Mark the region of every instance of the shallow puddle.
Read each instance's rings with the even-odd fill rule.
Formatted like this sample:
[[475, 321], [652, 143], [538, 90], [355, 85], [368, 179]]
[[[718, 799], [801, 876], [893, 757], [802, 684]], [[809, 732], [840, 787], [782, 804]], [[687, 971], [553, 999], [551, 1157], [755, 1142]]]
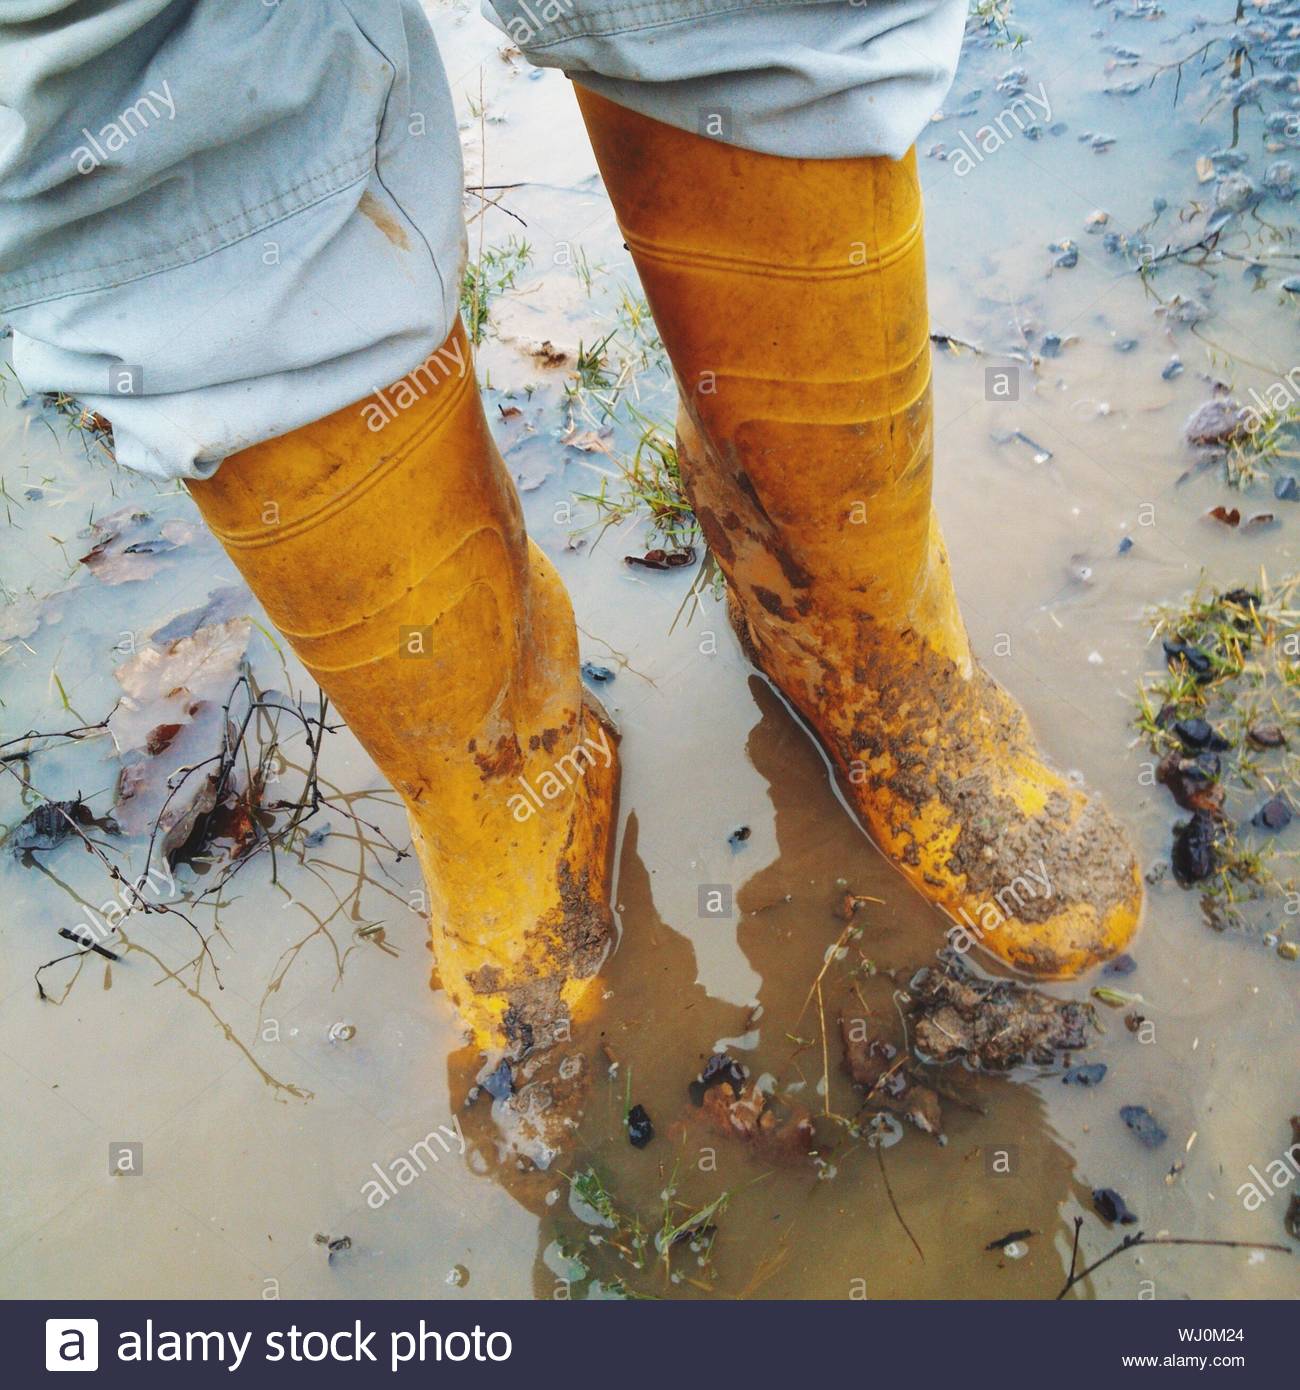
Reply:
[[[666, 574], [624, 563], [664, 539], [611, 507], [646, 424], [669, 426], [675, 396], [564, 78], [530, 71], [466, 3], [430, 6], [460, 113], [471, 194], [470, 258], [481, 265], [487, 310], [478, 374], [532, 531], [568, 582], [599, 693], [621, 727], [623, 772], [616, 898], [621, 933], [590, 1038], [591, 1097], [571, 1154], [542, 1174], [500, 1157], [483, 1103], [461, 1109], [472, 1069], [431, 972], [419, 877], [397, 801], [344, 728], [321, 738], [318, 808], [281, 854], [260, 853], [206, 897], [219, 867], [183, 868], [155, 897], [186, 912], [127, 915], [111, 961], [59, 936], [117, 916], [106, 866], [74, 837], [28, 864], [1, 854], [0, 1085], [3, 1089], [2, 1287], [8, 1296], [523, 1297], [1055, 1297], [1068, 1274], [1077, 1216], [1082, 1268], [1132, 1231], [1226, 1241], [1285, 1242], [1286, 1187], [1249, 1209], [1238, 1190], [1286, 1150], [1295, 1105], [1297, 969], [1256, 931], [1211, 931], [1194, 895], [1155, 871], [1132, 974], [1052, 988], [1080, 1001], [1098, 984], [1141, 996], [1126, 1009], [1096, 1005], [1104, 1031], [1072, 1061], [1106, 1064], [1098, 1085], [1063, 1085], [1061, 1066], [986, 1077], [948, 1068], [941, 1137], [889, 1122], [855, 1136], [832, 1118], [860, 1108], [840, 1062], [839, 1007], [861, 1007], [899, 1045], [908, 983], [942, 943], [944, 925], [863, 838], [803, 727], [745, 661], [708, 584], [694, 601], [695, 566]], [[1097, 789], [1133, 831], [1144, 869], [1167, 863], [1175, 808], [1133, 723], [1138, 682], [1165, 665], [1146, 613], [1193, 590], [1276, 582], [1296, 569], [1296, 504], [1272, 494], [1289, 461], [1244, 495], [1184, 440], [1183, 423], [1223, 380], [1244, 400], [1285, 378], [1296, 357], [1294, 204], [1273, 195], [1209, 232], [1225, 172], [1253, 179], [1300, 144], [1276, 113], [1300, 109], [1295, 81], [1241, 105], [1233, 144], [1232, 71], [1176, 62], [1213, 40], [1209, 62], [1230, 62], [1236, 4], [1056, 6], [1037, 0], [1014, 7], [1019, 49], [978, 31], [945, 109], [917, 146], [927, 202], [932, 327], [959, 344], [936, 347], [936, 497], [975, 650], [1025, 707], [1051, 756]], [[100, 724], [123, 690], [116, 675], [163, 625], [239, 581], [187, 501], [106, 465], [63, 417], [27, 404], [11, 378], [0, 418], [3, 453], [3, 738]], [[1300, 1291], [1294, 1257], [1245, 1249], [1169, 1246], [1125, 1252], [1073, 1292], [1109, 1298], [1279, 1297]], [[784, 1160], [713, 1130], [688, 1085], [719, 1050], [815, 1118], [817, 1156]], [[120, 770], [111, 737], [94, 728], [5, 768], [0, 816], [13, 827], [37, 805], [16, 780], [106, 814]], [[236, 594], [207, 617], [236, 624], [259, 689], [310, 702], [316, 693], [251, 600]], [[146, 546], [92, 573], [88, 524], [128, 504], [149, 514]], [[296, 799], [313, 764], [304, 730], [283, 714], [269, 792]], [[980, 135], [1020, 92], [1039, 98], [1037, 138], [1018, 121]], [[1129, 1105], [1156, 1116], [1168, 1139], [1147, 1150], [1120, 1118]], [[1105, 1225], [1090, 1194], [1118, 1190], [1141, 1224]], [[1278, 518], [1249, 529], [1205, 520], [1217, 504]], [[629, 1145], [623, 1116], [642, 1105], [656, 1132], [644, 1149]], [[570, 1192], [572, 1177], [620, 1213], [612, 1227]], [[1300, 931], [1280, 897], [1271, 930], [1285, 942]], [[1165, 253], [1215, 235], [1227, 256]], [[845, 891], [866, 900], [846, 940]], [[1294, 879], [1295, 824], [1276, 873]], [[653, 1233], [691, 1228], [662, 1258]], [[627, 1244], [635, 1218], [649, 1241], [639, 1260]]]

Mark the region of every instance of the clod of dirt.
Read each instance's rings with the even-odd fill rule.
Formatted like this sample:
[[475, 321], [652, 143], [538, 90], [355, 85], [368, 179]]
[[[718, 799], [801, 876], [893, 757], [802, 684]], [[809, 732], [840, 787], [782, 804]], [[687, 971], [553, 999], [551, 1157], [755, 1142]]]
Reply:
[[1240, 524], [1241, 514], [1238, 508], [1227, 508], [1222, 505], [1216, 505], [1207, 512], [1206, 516], [1234, 529]]
[[43, 802], [33, 809], [6, 837], [6, 843], [15, 856], [26, 856], [33, 852], [53, 849], [74, 832], [75, 827], [93, 826], [112, 833], [118, 828], [111, 817], [96, 817], [80, 797], [67, 800]]
[[942, 968], [926, 967], [916, 974], [909, 987], [914, 999], [913, 1036], [917, 1050], [940, 1064], [962, 1058], [971, 1066], [1001, 1072], [1025, 1062], [1049, 1066], [1061, 1052], [1076, 1051], [1088, 1044], [1096, 1017], [1091, 1005], [1056, 998], [1013, 981], [985, 981], [975, 976], [954, 952], [941, 952]]
[[1284, 732], [1278, 724], [1258, 724], [1250, 727], [1247, 736], [1252, 745], [1260, 749], [1271, 749], [1287, 745], [1287, 741]]
[[1216, 824], [1214, 817], [1205, 811], [1199, 809], [1190, 820], [1175, 827], [1171, 863], [1176, 880], [1185, 888], [1203, 880], [1214, 872], [1216, 864], [1215, 840]]
[[868, 1020], [859, 1013], [845, 1010], [839, 1018], [845, 1068], [856, 1084], [865, 1089], [867, 1105], [875, 1105], [904, 1117], [925, 1133], [940, 1134], [942, 1127], [942, 1115], [938, 1097], [933, 1090], [915, 1081], [905, 1056], [888, 1040], [872, 1036]]
[[629, 1110], [626, 1122], [629, 1141], [633, 1147], [640, 1149], [645, 1147], [654, 1136], [653, 1124], [647, 1112], [642, 1105], [636, 1104]]
[[1119, 1113], [1124, 1123], [1144, 1147], [1151, 1149], [1157, 1148], [1167, 1140], [1167, 1133], [1144, 1106], [1123, 1106]]
[[771, 1157], [790, 1159], [805, 1155], [811, 1150], [814, 1139], [813, 1124], [807, 1112], [796, 1106], [781, 1106], [755, 1082], [742, 1083], [738, 1088], [728, 1077], [706, 1091], [703, 1102], [703, 1113], [720, 1133], [754, 1143]]
[[1184, 433], [1189, 443], [1199, 446], [1210, 446], [1226, 444], [1237, 438], [1244, 432], [1243, 409], [1240, 402], [1231, 397], [1218, 397], [1205, 402], [1193, 412], [1184, 425]]
[[691, 1101], [697, 1107], [703, 1104], [707, 1092], [724, 1081], [730, 1082], [735, 1090], [739, 1091], [744, 1085], [746, 1074], [742, 1066], [724, 1053], [715, 1053], [710, 1056], [700, 1074], [690, 1084], [688, 1089]]
[[734, 852], [750, 839], [752, 832], [748, 825], [740, 825], [727, 836], [729, 845]]
[[1259, 827], [1274, 831], [1281, 831], [1289, 825], [1293, 817], [1292, 809], [1284, 794], [1280, 794], [1273, 797], [1262, 806], [1252, 819], [1252, 823]]
[[1176, 753], [1169, 753], [1156, 768], [1156, 781], [1168, 788], [1179, 806], [1185, 809], [1215, 815], [1220, 811], [1224, 798], [1224, 789], [1219, 780], [1221, 766], [1217, 754], [1206, 752], [1193, 757], [1183, 757]]
[[1092, 1190], [1092, 1199], [1094, 1208], [1099, 1216], [1106, 1222], [1127, 1225], [1137, 1223], [1138, 1216], [1129, 1208], [1124, 1198], [1114, 1189], [1101, 1188]]

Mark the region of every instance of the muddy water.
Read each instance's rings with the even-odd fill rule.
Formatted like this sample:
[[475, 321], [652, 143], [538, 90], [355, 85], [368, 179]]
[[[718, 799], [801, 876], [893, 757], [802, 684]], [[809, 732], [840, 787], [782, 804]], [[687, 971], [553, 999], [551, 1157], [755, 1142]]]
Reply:
[[[740, 655], [716, 601], [681, 613], [691, 576], [630, 570], [621, 558], [646, 546], [639, 520], [602, 530], [588, 494], [636, 447], [628, 401], [650, 420], [670, 421], [673, 398], [652, 335], [631, 328], [619, 302], [638, 293], [564, 79], [501, 56], [497, 35], [460, 3], [432, 11], [459, 105], [469, 184], [512, 184], [498, 209], [470, 223], [471, 254], [525, 238], [531, 260], [493, 305], [479, 368], [534, 534], [556, 560], [574, 596], [586, 658], [615, 672], [600, 690], [624, 732], [617, 898], [622, 940], [606, 974], [589, 1112], [565, 1171], [596, 1166], [619, 1207], [657, 1227], [670, 1184], [684, 1213], [731, 1191], [709, 1258], [678, 1246], [671, 1277], [623, 1264], [571, 1208], [564, 1177], [521, 1173], [498, 1155], [478, 1112], [460, 1116], [464, 1065], [455, 1024], [430, 977], [417, 875], [393, 796], [344, 729], [325, 739], [317, 842], [251, 863], [193, 917], [210, 940], [200, 967], [193, 932], [174, 915], [129, 916], [113, 963], [91, 955], [31, 976], [113, 891], [98, 860], [69, 843], [29, 868], [4, 855], [0, 1011], [3, 1101], [2, 1288], [11, 1295], [348, 1297], [593, 1296], [620, 1276], [632, 1292], [677, 1297], [1052, 1297], [1063, 1284], [1075, 1215], [1085, 1216], [1081, 1250], [1094, 1259], [1119, 1239], [1091, 1214], [1091, 1188], [1118, 1188], [1150, 1234], [1280, 1241], [1286, 1191], [1248, 1213], [1236, 1188], [1283, 1151], [1295, 1102], [1296, 970], [1253, 936], [1210, 932], [1191, 897], [1165, 879], [1152, 886], [1134, 974], [1113, 983], [1140, 993], [1155, 1033], [1144, 1044], [1103, 1008], [1105, 1033], [1087, 1055], [1110, 1069], [1096, 1089], [1063, 1086], [1057, 1074], [954, 1079], [962, 1100], [944, 1103], [945, 1144], [912, 1128], [883, 1148], [843, 1141], [823, 1119], [821, 1164], [764, 1162], [705, 1129], [685, 1088], [719, 1045], [813, 1113], [853, 1111], [834, 1041], [835, 1012], [855, 982], [885, 1032], [896, 1025], [892, 989], [932, 956], [943, 926], [859, 834], [806, 735]], [[1218, 77], [1186, 71], [1180, 99], [1154, 70], [1231, 31], [1232, 2], [1146, 21], [1042, 2], [1015, 11], [1031, 41], [1018, 52], [970, 46], [944, 119], [922, 136], [933, 325], [985, 350], [936, 354], [937, 498], [975, 647], [1026, 708], [1056, 762], [1086, 778], [1132, 826], [1144, 867], [1166, 859], [1173, 812], [1164, 790], [1144, 785], [1129, 720], [1136, 681], [1158, 664], [1142, 614], [1209, 578], [1223, 588], [1295, 570], [1293, 504], [1256, 497], [1283, 525], [1247, 535], [1211, 526], [1201, 514], [1231, 497], [1215, 469], [1195, 471], [1180, 426], [1217, 378], [1261, 388], [1296, 362], [1295, 313], [1271, 266], [1260, 287], [1239, 261], [1162, 271], [1149, 291], [1085, 226], [1095, 208], [1128, 233], [1169, 203], [1149, 242], [1180, 238], [1179, 209], [1214, 196], [1195, 160], [1230, 143], [1230, 112], [1210, 108]], [[11, 595], [56, 596], [0, 659], [5, 736], [97, 722], [118, 697], [113, 670], [159, 626], [235, 576], [201, 529], [160, 558], [149, 580], [107, 585], [79, 566], [85, 524], [130, 500], [162, 520], [193, 521], [187, 500], [86, 459], [80, 436], [22, 406], [12, 383], [1, 416], [7, 513], [0, 577]], [[1102, 1297], [1290, 1296], [1300, 1290], [1294, 1258], [1238, 1250], [1165, 1247], [1117, 1257], [1078, 1291]], [[610, 364], [635, 363], [599, 449], [561, 448], [565, 429], [601, 430], [609, 385], [565, 401], [566, 369], [542, 367], [527, 349], [545, 340], [571, 354], [615, 331]], [[1052, 111], [1040, 141], [1016, 134], [964, 172], [926, 151], [957, 148], [1008, 103], [996, 80], [1017, 65]], [[30, 763], [34, 786], [108, 810], [118, 761], [103, 737], [53, 748]], [[827, 1053], [809, 990], [845, 924], [834, 914], [845, 884], [882, 902], [862, 910], [863, 934], [824, 980]], [[312, 696], [294, 660], [255, 628], [249, 658], [261, 685]], [[1291, 246], [1289, 207], [1271, 199], [1234, 247]], [[1117, 1116], [1126, 1104], [1146, 1105], [1170, 1133], [1159, 1151], [1139, 1148]], [[423, 1170], [394, 1193], [367, 1183], [437, 1132]], [[1243, 109], [1239, 142], [1257, 182], [1265, 162], [1259, 113]], [[621, 1129], [628, 1097], [652, 1115], [657, 1137], [637, 1152]], [[1210, 310], [1194, 332], [1158, 310], [1177, 291]], [[1016, 402], [987, 399], [986, 370], [1020, 366]], [[110, 1145], [141, 1145], [137, 1175], [109, 1176]], [[702, 884], [731, 889], [731, 916], [701, 916]], [[1108, 69], [1107, 44], [1139, 51], [1145, 67]], [[29, 809], [6, 776], [2, 818], [12, 825]], [[302, 738], [286, 740], [285, 785], [308, 760]], [[1049, 242], [1077, 241], [1078, 266], [1055, 268]], [[1017, 361], [1053, 332], [1066, 341], [1059, 356]], [[1027, 1228], [1020, 1259], [984, 1247]], [[205, 880], [183, 870], [177, 892], [194, 898]], [[1167, 382], [1160, 371], [1176, 352], [1186, 370]], [[1084, 132], [1116, 137], [1097, 154]]]

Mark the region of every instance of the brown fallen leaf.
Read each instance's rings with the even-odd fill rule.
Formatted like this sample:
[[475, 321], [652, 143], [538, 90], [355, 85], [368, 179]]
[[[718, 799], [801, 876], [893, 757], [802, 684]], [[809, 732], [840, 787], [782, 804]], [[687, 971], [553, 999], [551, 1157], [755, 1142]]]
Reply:
[[609, 447], [608, 438], [597, 432], [589, 430], [580, 432], [575, 427], [570, 429], [560, 441], [562, 445], [580, 450], [584, 452], [598, 452], [609, 453]]
[[160, 557], [189, 542], [195, 534], [195, 524], [178, 519], [169, 519], [160, 524], [149, 512], [131, 504], [91, 523], [90, 532], [97, 538], [95, 544], [80, 560], [100, 582], [112, 585], [149, 579], [163, 567]]
[[213, 757], [222, 746], [223, 708], [245, 657], [252, 621], [241, 617], [199, 627], [192, 635], [144, 648], [119, 666], [115, 674], [124, 694], [107, 725], [122, 756], [114, 815], [126, 834], [146, 834], [158, 823], [167, 851], [185, 843], [199, 815], [205, 815], [215, 807], [215, 793], [207, 768], [188, 775], [173, 793], [179, 771]]

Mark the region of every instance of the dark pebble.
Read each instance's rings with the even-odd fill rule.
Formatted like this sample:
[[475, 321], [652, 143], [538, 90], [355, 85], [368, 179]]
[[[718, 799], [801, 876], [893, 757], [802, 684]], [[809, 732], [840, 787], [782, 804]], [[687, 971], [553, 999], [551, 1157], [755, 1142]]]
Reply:
[[1283, 830], [1289, 825], [1293, 817], [1292, 809], [1284, 795], [1279, 794], [1264, 804], [1253, 818], [1253, 823], [1258, 826], [1273, 831]]
[[591, 662], [584, 662], [581, 667], [581, 674], [583, 678], [593, 683], [608, 683], [615, 679], [615, 672], [608, 667]]
[[633, 1147], [640, 1149], [645, 1147], [654, 1136], [654, 1129], [650, 1117], [642, 1105], [638, 1104], [632, 1107], [628, 1113], [626, 1122], [629, 1140]]
[[1231, 746], [1230, 742], [1220, 734], [1204, 719], [1196, 718], [1176, 722], [1172, 730], [1189, 752], [1207, 751], [1216, 752], [1227, 751]]
[[1145, 1107], [1129, 1105], [1121, 1108], [1120, 1113], [1121, 1119], [1143, 1146], [1152, 1149], [1157, 1148], [1167, 1140], [1167, 1134]]
[[1185, 887], [1204, 880], [1214, 871], [1216, 859], [1214, 843], [1217, 823], [1208, 812], [1197, 811], [1190, 820], [1175, 828], [1171, 860], [1172, 869], [1178, 882]]
[[1120, 541], [1117, 548], [1117, 555], [1123, 555], [1133, 548], [1134, 542], [1131, 537], [1125, 536]]
[[1177, 640], [1166, 639], [1162, 644], [1170, 668], [1176, 667], [1180, 659], [1184, 661], [1199, 680], [1209, 679], [1213, 673], [1211, 658], [1197, 646]]
[[733, 830], [728, 837], [728, 843], [734, 851], [739, 849], [744, 843], [748, 841], [752, 833], [750, 827], [746, 825], [742, 825]]
[[1295, 475], [1285, 475], [1275, 482], [1274, 491], [1275, 499], [1288, 501], [1300, 501], [1300, 484]]
[[1063, 1084], [1090, 1087], [1097, 1085], [1104, 1077], [1107, 1071], [1106, 1064], [1098, 1063], [1077, 1065], [1068, 1069], [1062, 1076]]
[[1273, 724], [1253, 725], [1248, 732], [1248, 739], [1254, 746], [1264, 749], [1274, 748], [1286, 745], [1286, 738], [1280, 726]]
[[1106, 964], [1103, 970], [1103, 974], [1114, 976], [1126, 976], [1135, 972], [1137, 968], [1137, 963], [1132, 956], [1127, 953], [1121, 953]]
[[1180, 357], [1176, 355], [1171, 357], [1162, 370], [1161, 375], [1164, 380], [1171, 380], [1182, 374], [1184, 367], [1183, 363]]
[[1094, 1208], [1099, 1216], [1108, 1223], [1133, 1224], [1138, 1220], [1136, 1214], [1131, 1211], [1123, 1197], [1113, 1189], [1100, 1188], [1093, 1190], [1092, 1197]]

